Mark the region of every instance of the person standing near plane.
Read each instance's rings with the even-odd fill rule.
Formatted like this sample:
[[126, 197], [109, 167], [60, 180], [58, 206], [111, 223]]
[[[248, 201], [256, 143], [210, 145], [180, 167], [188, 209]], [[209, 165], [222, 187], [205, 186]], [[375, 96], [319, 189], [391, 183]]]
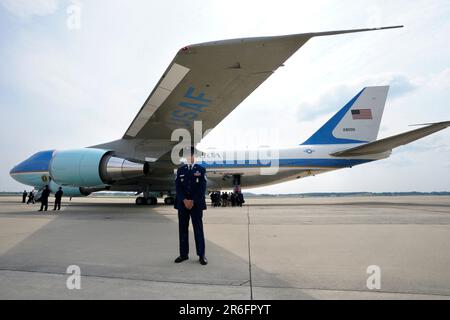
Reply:
[[207, 179], [205, 168], [195, 163], [195, 148], [191, 147], [188, 151], [187, 164], [178, 168], [175, 182], [176, 188], [176, 199], [174, 207], [178, 210], [179, 230], [179, 246], [180, 256], [175, 259], [174, 263], [180, 263], [188, 259], [189, 247], [189, 235], [188, 231], [189, 225], [189, 221], [191, 218], [194, 231], [196, 250], [199, 260], [202, 265], [207, 265], [208, 262], [205, 255], [205, 244], [202, 219], [203, 215], [203, 210], [206, 210], [205, 196]]
[[213, 206], [214, 208], [215, 204], [215, 193], [213, 192], [211, 192], [210, 197], [211, 202], [211, 206]]
[[230, 195], [230, 202], [232, 207], [235, 207], [237, 204], [237, 194], [235, 192], [231, 192]]
[[24, 190], [22, 194], [22, 203], [26, 203], [26, 199], [28, 194], [26, 190]]
[[245, 203], [244, 197], [242, 192], [239, 190], [237, 194], [238, 200], [238, 206], [241, 207], [242, 207], [242, 204]]
[[34, 198], [34, 194], [33, 190], [31, 190], [28, 195], [28, 197], [27, 204], [31, 203], [34, 204], [35, 202]]
[[54, 209], [52, 210], [60, 210], [61, 206], [61, 201], [63, 194], [62, 187], [59, 187], [58, 191], [55, 194], [55, 198]]
[[226, 192], [222, 192], [221, 198], [222, 202], [222, 207], [226, 207], [227, 205], [228, 196]]
[[50, 190], [47, 184], [42, 192], [40, 199], [41, 201], [41, 206], [39, 210], [37, 211], [43, 211], [44, 207], [46, 212], [48, 208], [48, 198], [50, 194]]

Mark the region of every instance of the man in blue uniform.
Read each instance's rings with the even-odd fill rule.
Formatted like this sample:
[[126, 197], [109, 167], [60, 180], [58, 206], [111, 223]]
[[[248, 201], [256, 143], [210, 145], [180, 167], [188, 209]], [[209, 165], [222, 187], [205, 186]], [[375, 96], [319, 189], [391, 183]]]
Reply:
[[179, 263], [188, 259], [189, 247], [189, 235], [188, 231], [189, 221], [191, 218], [195, 237], [196, 250], [199, 260], [202, 265], [207, 265], [208, 262], [205, 255], [205, 244], [202, 218], [203, 214], [203, 210], [206, 210], [205, 194], [206, 190], [206, 184], [207, 180], [205, 168], [195, 163], [195, 148], [191, 147], [186, 158], [188, 163], [178, 168], [175, 182], [176, 186], [176, 196], [175, 207], [178, 211], [179, 227], [179, 242], [180, 256], [175, 259], [175, 263]]
[[41, 206], [39, 211], [43, 211], [44, 207], [46, 212], [48, 208], [48, 199], [50, 194], [50, 190], [48, 185], [46, 185], [41, 194], [40, 200], [41, 202]]
[[55, 193], [55, 197], [54, 208], [53, 210], [60, 210], [61, 206], [61, 202], [63, 194], [62, 187], [59, 187], [58, 191]]

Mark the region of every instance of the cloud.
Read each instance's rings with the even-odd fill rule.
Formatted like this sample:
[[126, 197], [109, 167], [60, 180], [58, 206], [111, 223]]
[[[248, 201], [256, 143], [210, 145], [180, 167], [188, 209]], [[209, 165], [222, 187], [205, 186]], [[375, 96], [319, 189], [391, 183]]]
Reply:
[[391, 79], [386, 82], [390, 85], [389, 98], [392, 99], [398, 98], [403, 96], [413, 91], [418, 88], [418, 86], [415, 82], [414, 80], [410, 80], [406, 76], [398, 74], [397, 74], [395, 75], [391, 75]]
[[0, 4], [7, 10], [12, 14], [20, 18], [28, 18], [34, 15], [43, 16], [52, 14], [57, 11], [58, 5], [58, 0], [0, 0]]
[[356, 94], [349, 86], [342, 85], [338, 85], [329, 89], [313, 101], [305, 102], [300, 104], [298, 112], [299, 119], [302, 121], [313, 120], [322, 115], [334, 111], [336, 111], [345, 104], [345, 101], [350, 100], [350, 98]]
[[399, 98], [413, 91], [418, 88], [418, 84], [413, 80], [402, 74], [387, 73], [368, 77], [362, 78], [348, 84], [339, 83], [326, 89], [321, 95], [311, 101], [307, 101], [301, 104], [297, 113], [299, 121], [311, 121], [327, 113], [336, 112], [342, 107], [364, 87], [376, 85], [389, 85], [390, 89], [388, 99], [394, 99]]
[[434, 74], [430, 77], [426, 81], [429, 86], [440, 88], [446, 88], [450, 87], [450, 68], [447, 68], [435, 74]]

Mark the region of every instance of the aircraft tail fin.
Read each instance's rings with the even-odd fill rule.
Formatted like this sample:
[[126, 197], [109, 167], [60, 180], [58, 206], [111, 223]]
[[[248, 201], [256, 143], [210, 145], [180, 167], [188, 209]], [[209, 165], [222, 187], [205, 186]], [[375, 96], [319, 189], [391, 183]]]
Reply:
[[409, 143], [434, 133], [444, 129], [450, 126], [450, 121], [446, 121], [442, 122], [434, 123], [421, 128], [406, 132], [386, 138], [382, 139], [363, 145], [333, 153], [332, 156], [342, 157], [353, 156], [362, 156], [380, 153], [389, 151], [395, 148]]
[[307, 140], [302, 145], [327, 144], [367, 143], [377, 139], [379, 128], [387, 97], [389, 86], [374, 86], [365, 88], [352, 99]]

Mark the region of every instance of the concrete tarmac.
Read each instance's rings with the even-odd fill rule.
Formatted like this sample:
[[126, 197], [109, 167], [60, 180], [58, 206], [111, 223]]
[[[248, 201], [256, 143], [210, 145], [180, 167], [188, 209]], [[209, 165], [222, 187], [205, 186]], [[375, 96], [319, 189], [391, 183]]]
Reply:
[[[38, 213], [39, 206], [22, 204], [19, 197], [0, 197], [0, 299], [310, 299], [450, 299], [450, 197], [439, 196], [410, 197], [285, 198], [249, 199], [243, 208], [209, 208], [204, 213], [206, 248], [209, 264], [201, 267], [195, 254], [195, 245], [191, 227], [190, 248], [190, 260], [180, 264], [172, 263], [178, 254], [178, 231], [176, 211], [170, 206], [135, 206], [133, 198], [75, 198], [70, 202], [64, 198], [62, 210], [58, 213], [52, 211]], [[67, 290], [66, 283], [69, 276], [66, 272], [69, 265], [78, 265], [81, 271], [81, 289]], [[373, 265], [380, 267], [380, 289], [369, 289], [367, 268]]]

